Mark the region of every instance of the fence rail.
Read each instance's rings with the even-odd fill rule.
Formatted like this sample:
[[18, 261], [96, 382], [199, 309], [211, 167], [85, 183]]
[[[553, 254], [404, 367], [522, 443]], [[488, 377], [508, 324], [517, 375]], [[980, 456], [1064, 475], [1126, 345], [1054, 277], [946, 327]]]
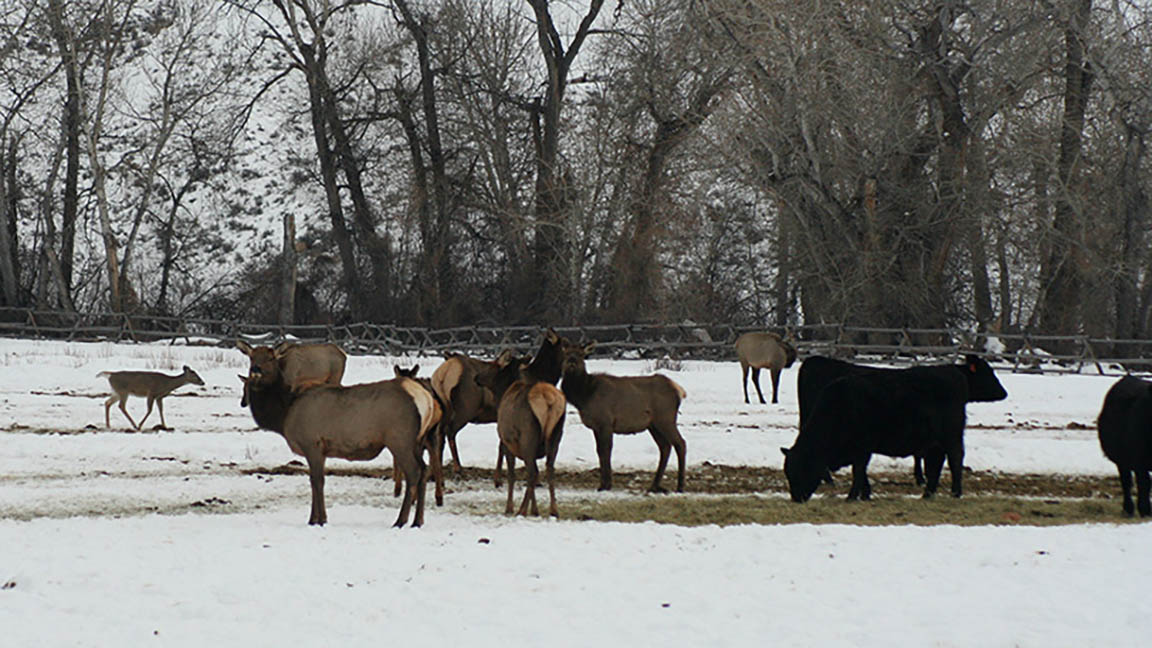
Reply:
[[[305, 342], [332, 341], [355, 353], [397, 355], [437, 355], [450, 351], [493, 356], [506, 347], [528, 352], [539, 342], [540, 326], [474, 326], [436, 329], [364, 323], [341, 325], [290, 325], [247, 323], [215, 319], [0, 308], [0, 336], [38, 339], [195, 344], [230, 346], [238, 339], [269, 343], [289, 338]], [[1152, 340], [1118, 340], [1092, 337], [1015, 334], [988, 335], [962, 329], [876, 328], [824, 324], [789, 327], [784, 333], [795, 338], [800, 357], [814, 354], [905, 364], [933, 361], [950, 361], [969, 351], [1021, 372], [1095, 372], [1104, 375], [1152, 372]], [[596, 341], [599, 350], [618, 357], [634, 357], [725, 360], [735, 358], [733, 343], [740, 334], [764, 327], [685, 323], [570, 326], [555, 326], [560, 334], [579, 341]]]

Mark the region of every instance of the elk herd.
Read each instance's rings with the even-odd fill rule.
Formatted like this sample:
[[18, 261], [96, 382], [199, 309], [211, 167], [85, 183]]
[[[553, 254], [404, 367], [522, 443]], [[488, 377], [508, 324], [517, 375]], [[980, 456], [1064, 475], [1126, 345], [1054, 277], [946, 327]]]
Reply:
[[[677, 459], [676, 492], [685, 488], [686, 443], [676, 422], [687, 392], [665, 375], [623, 376], [587, 372], [585, 361], [595, 344], [574, 343], [548, 328], [535, 355], [521, 357], [507, 350], [491, 361], [450, 353], [428, 378], [418, 377], [419, 367], [394, 367], [394, 379], [342, 386], [346, 355], [336, 344], [281, 344], [275, 347], [235, 344], [250, 359], [248, 375], [241, 375], [241, 406], [249, 409], [257, 426], [281, 434], [292, 451], [306, 460], [311, 488], [310, 525], [324, 525], [327, 519], [324, 497], [326, 459], [373, 460], [387, 447], [392, 457], [395, 495], [403, 495], [395, 527], [423, 524], [427, 477], [433, 475], [437, 506], [444, 498], [443, 449], [447, 445], [455, 474], [462, 472], [455, 436], [468, 423], [496, 423], [498, 442], [494, 481], [498, 488], [507, 476], [506, 514], [540, 515], [534, 490], [540, 484], [537, 460], [544, 459], [544, 479], [549, 491], [548, 515], [559, 518], [555, 492], [555, 464], [569, 403], [576, 408], [583, 424], [593, 432], [599, 463], [599, 490], [612, 489], [611, 456], [614, 436], [649, 432], [660, 453], [649, 493], [665, 493], [662, 479], [673, 449]], [[799, 431], [792, 448], [781, 448], [790, 497], [803, 503], [840, 468], [850, 465], [852, 478], [848, 499], [868, 500], [872, 493], [866, 469], [872, 454], [915, 458], [915, 476], [927, 499], [936, 493], [945, 461], [950, 471], [952, 496], [961, 497], [966, 406], [970, 402], [1002, 400], [1008, 396], [986, 360], [969, 354], [961, 364], [921, 366], [899, 369], [872, 367], [819, 356], [805, 358], [798, 373]], [[1101, 448], [1119, 470], [1125, 515], [1151, 516], [1149, 471], [1152, 467], [1152, 383], [1126, 376], [1109, 390], [1098, 420]], [[106, 426], [114, 402], [138, 430], [156, 405], [164, 428], [163, 398], [184, 384], [205, 384], [187, 365], [179, 375], [139, 371], [104, 372], [114, 393], [105, 402]], [[772, 403], [778, 403], [779, 375], [797, 359], [795, 344], [771, 332], [740, 335], [735, 344], [747, 404], [749, 368], [760, 403], [766, 403], [758, 381], [762, 368], [771, 373]], [[128, 395], [145, 397], [148, 411], [138, 424], [124, 408]], [[525, 463], [524, 495], [517, 510], [514, 505], [516, 459]], [[1136, 502], [1130, 497], [1133, 475], [1137, 486]]]

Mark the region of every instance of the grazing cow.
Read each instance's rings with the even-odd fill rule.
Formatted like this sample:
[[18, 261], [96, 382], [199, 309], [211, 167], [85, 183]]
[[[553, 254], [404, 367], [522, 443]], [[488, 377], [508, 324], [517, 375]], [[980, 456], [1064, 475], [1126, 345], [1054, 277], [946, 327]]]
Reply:
[[870, 499], [871, 489], [866, 472], [871, 455], [904, 456], [920, 454], [925, 458], [926, 483], [924, 497], [932, 497], [937, 490], [943, 462], [947, 458], [952, 480], [952, 495], [961, 497], [964, 447], [965, 406], [970, 401], [1000, 401], [1008, 395], [986, 361], [969, 354], [962, 365], [929, 366], [846, 375], [832, 381], [822, 390], [811, 408], [792, 448], [781, 449], [785, 456], [784, 469], [792, 499], [798, 503], [809, 499], [822, 480], [830, 480], [829, 471], [852, 465], [853, 482], [847, 499]]
[[1128, 516], [1134, 516], [1134, 505], [1131, 495], [1132, 473], [1135, 473], [1137, 489], [1136, 507], [1143, 518], [1152, 514], [1152, 504], [1150, 500], [1150, 471], [1152, 467], [1152, 383], [1129, 376], [1124, 376], [1107, 391], [1097, 422], [1100, 443], [1104, 455], [1117, 466], [1123, 495], [1123, 511]]
[[[836, 379], [848, 375], [862, 375], [897, 371], [897, 369], [876, 367], [861, 365], [822, 356], [811, 356], [803, 361], [799, 369], [797, 382], [799, 411], [799, 425], [802, 429], [821, 391], [830, 383]], [[914, 454], [914, 478], [917, 485], [925, 485], [922, 467], [922, 457]]]
[[750, 403], [747, 386], [749, 370], [751, 367], [753, 382], [761, 404], [766, 404], [759, 382], [760, 370], [765, 368], [769, 370], [772, 386], [772, 404], [778, 403], [778, 387], [780, 375], [783, 369], [791, 367], [797, 356], [796, 347], [776, 334], [769, 332], [751, 332], [741, 335], [734, 344], [741, 368], [745, 403]]

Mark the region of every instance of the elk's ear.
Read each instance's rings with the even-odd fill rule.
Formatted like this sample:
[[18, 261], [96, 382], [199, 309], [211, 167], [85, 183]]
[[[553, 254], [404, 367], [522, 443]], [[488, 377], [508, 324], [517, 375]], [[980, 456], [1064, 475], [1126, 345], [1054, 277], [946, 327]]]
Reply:
[[582, 355], [586, 356], [590, 354], [594, 348], [596, 344], [595, 342], [590, 342], [581, 349]]
[[559, 337], [553, 328], [549, 327], [546, 332], [545, 336], [548, 342], [554, 344], [559, 341]]
[[273, 354], [275, 358], [279, 359], [283, 357], [289, 349], [293, 346], [292, 342], [285, 340], [276, 346], [273, 350]]
[[395, 377], [399, 377], [403, 376], [402, 368], [398, 365], [394, 365], [393, 367], [394, 371], [394, 375]]
[[250, 356], [253, 350], [251, 346], [245, 342], [238, 339], [236, 342], [236, 347], [242, 352], [246, 355]]
[[502, 367], [507, 366], [515, 357], [515, 352], [511, 349], [504, 349], [495, 360], [496, 364]]
[[417, 376], [419, 372], [419, 365], [417, 364], [412, 366], [411, 372], [413, 377]]

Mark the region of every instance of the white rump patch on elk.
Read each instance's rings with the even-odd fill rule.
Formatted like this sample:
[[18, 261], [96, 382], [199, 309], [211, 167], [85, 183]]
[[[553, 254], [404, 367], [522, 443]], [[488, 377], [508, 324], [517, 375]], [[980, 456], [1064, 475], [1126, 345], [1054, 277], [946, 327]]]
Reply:
[[421, 423], [417, 440], [423, 440], [428, 430], [439, 421], [439, 409], [433, 396], [421, 385], [415, 380], [408, 378], [399, 378], [400, 383], [404, 390], [411, 396], [419, 414]]
[[545, 441], [550, 438], [555, 427], [565, 412], [566, 400], [560, 390], [548, 383], [536, 383], [531, 386], [528, 396], [528, 403], [533, 413], [540, 424]]

